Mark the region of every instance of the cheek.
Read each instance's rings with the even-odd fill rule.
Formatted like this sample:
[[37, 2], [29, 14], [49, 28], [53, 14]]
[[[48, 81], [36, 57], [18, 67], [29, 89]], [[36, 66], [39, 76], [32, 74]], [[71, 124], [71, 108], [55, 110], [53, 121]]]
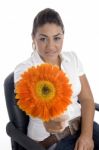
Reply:
[[63, 42], [61, 42], [57, 44], [57, 48], [61, 50], [63, 45]]
[[63, 45], [63, 41], [61, 41], [60, 47], [62, 50]]
[[37, 47], [36, 48], [38, 52], [40, 55], [44, 55], [45, 48], [44, 44], [39, 44], [41, 43], [37, 44]]
[[36, 48], [41, 51], [45, 48], [45, 45], [39, 42], [36, 43]]

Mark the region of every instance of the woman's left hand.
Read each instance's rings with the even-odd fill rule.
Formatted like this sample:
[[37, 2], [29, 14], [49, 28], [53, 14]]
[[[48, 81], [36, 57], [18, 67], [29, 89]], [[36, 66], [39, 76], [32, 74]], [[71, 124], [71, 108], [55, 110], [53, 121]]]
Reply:
[[75, 149], [73, 150], [93, 150], [94, 148], [94, 143], [92, 138], [91, 137], [83, 136], [85, 135], [80, 135], [80, 136], [76, 142]]
[[44, 122], [45, 129], [50, 133], [59, 133], [63, 131], [68, 124], [68, 118], [69, 118], [67, 114], [63, 113], [65, 114], [62, 114], [62, 115], [58, 117], [48, 121], [49, 122]]

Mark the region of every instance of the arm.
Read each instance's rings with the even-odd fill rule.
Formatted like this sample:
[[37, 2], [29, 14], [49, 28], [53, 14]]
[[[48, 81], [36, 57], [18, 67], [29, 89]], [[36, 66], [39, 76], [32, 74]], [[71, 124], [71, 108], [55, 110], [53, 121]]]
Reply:
[[81, 111], [82, 117], [81, 130], [81, 134], [79, 138], [76, 143], [75, 150], [79, 150], [81, 147], [81, 149], [85, 148], [85, 150], [87, 150], [88, 147], [90, 149], [91, 147], [91, 150], [93, 150], [93, 144], [94, 146], [92, 138], [93, 132], [93, 122], [95, 107], [93, 98], [91, 90], [87, 79], [85, 75], [84, 75], [80, 77], [81, 87], [81, 91], [78, 97], [81, 104]]
[[95, 107], [93, 98], [90, 87], [88, 83], [87, 79], [85, 75], [84, 75], [80, 77], [81, 85], [82, 88], [80, 94], [79, 93], [79, 98], [81, 105], [82, 121], [82, 127], [81, 134], [86, 134], [88, 136], [92, 137], [93, 127], [93, 123], [94, 115]]

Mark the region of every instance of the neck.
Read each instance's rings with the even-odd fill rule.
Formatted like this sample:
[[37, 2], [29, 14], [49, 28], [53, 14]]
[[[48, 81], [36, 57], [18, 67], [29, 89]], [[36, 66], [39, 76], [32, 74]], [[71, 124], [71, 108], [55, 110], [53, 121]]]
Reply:
[[55, 60], [55, 58], [50, 60], [50, 59], [45, 60], [43, 59], [46, 63], [50, 63], [50, 64], [59, 66], [60, 69], [61, 65], [61, 59], [59, 55]]

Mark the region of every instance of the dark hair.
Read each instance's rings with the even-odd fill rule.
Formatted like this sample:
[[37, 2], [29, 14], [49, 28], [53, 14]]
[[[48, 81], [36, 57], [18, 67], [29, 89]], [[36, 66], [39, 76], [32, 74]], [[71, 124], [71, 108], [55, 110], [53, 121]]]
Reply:
[[47, 8], [43, 10], [38, 13], [34, 19], [32, 32], [32, 36], [36, 36], [35, 35], [37, 31], [38, 27], [40, 27], [47, 23], [54, 23], [62, 28], [63, 34], [64, 32], [64, 26], [61, 18], [59, 14], [58, 15], [58, 11], [57, 13], [54, 9]]

